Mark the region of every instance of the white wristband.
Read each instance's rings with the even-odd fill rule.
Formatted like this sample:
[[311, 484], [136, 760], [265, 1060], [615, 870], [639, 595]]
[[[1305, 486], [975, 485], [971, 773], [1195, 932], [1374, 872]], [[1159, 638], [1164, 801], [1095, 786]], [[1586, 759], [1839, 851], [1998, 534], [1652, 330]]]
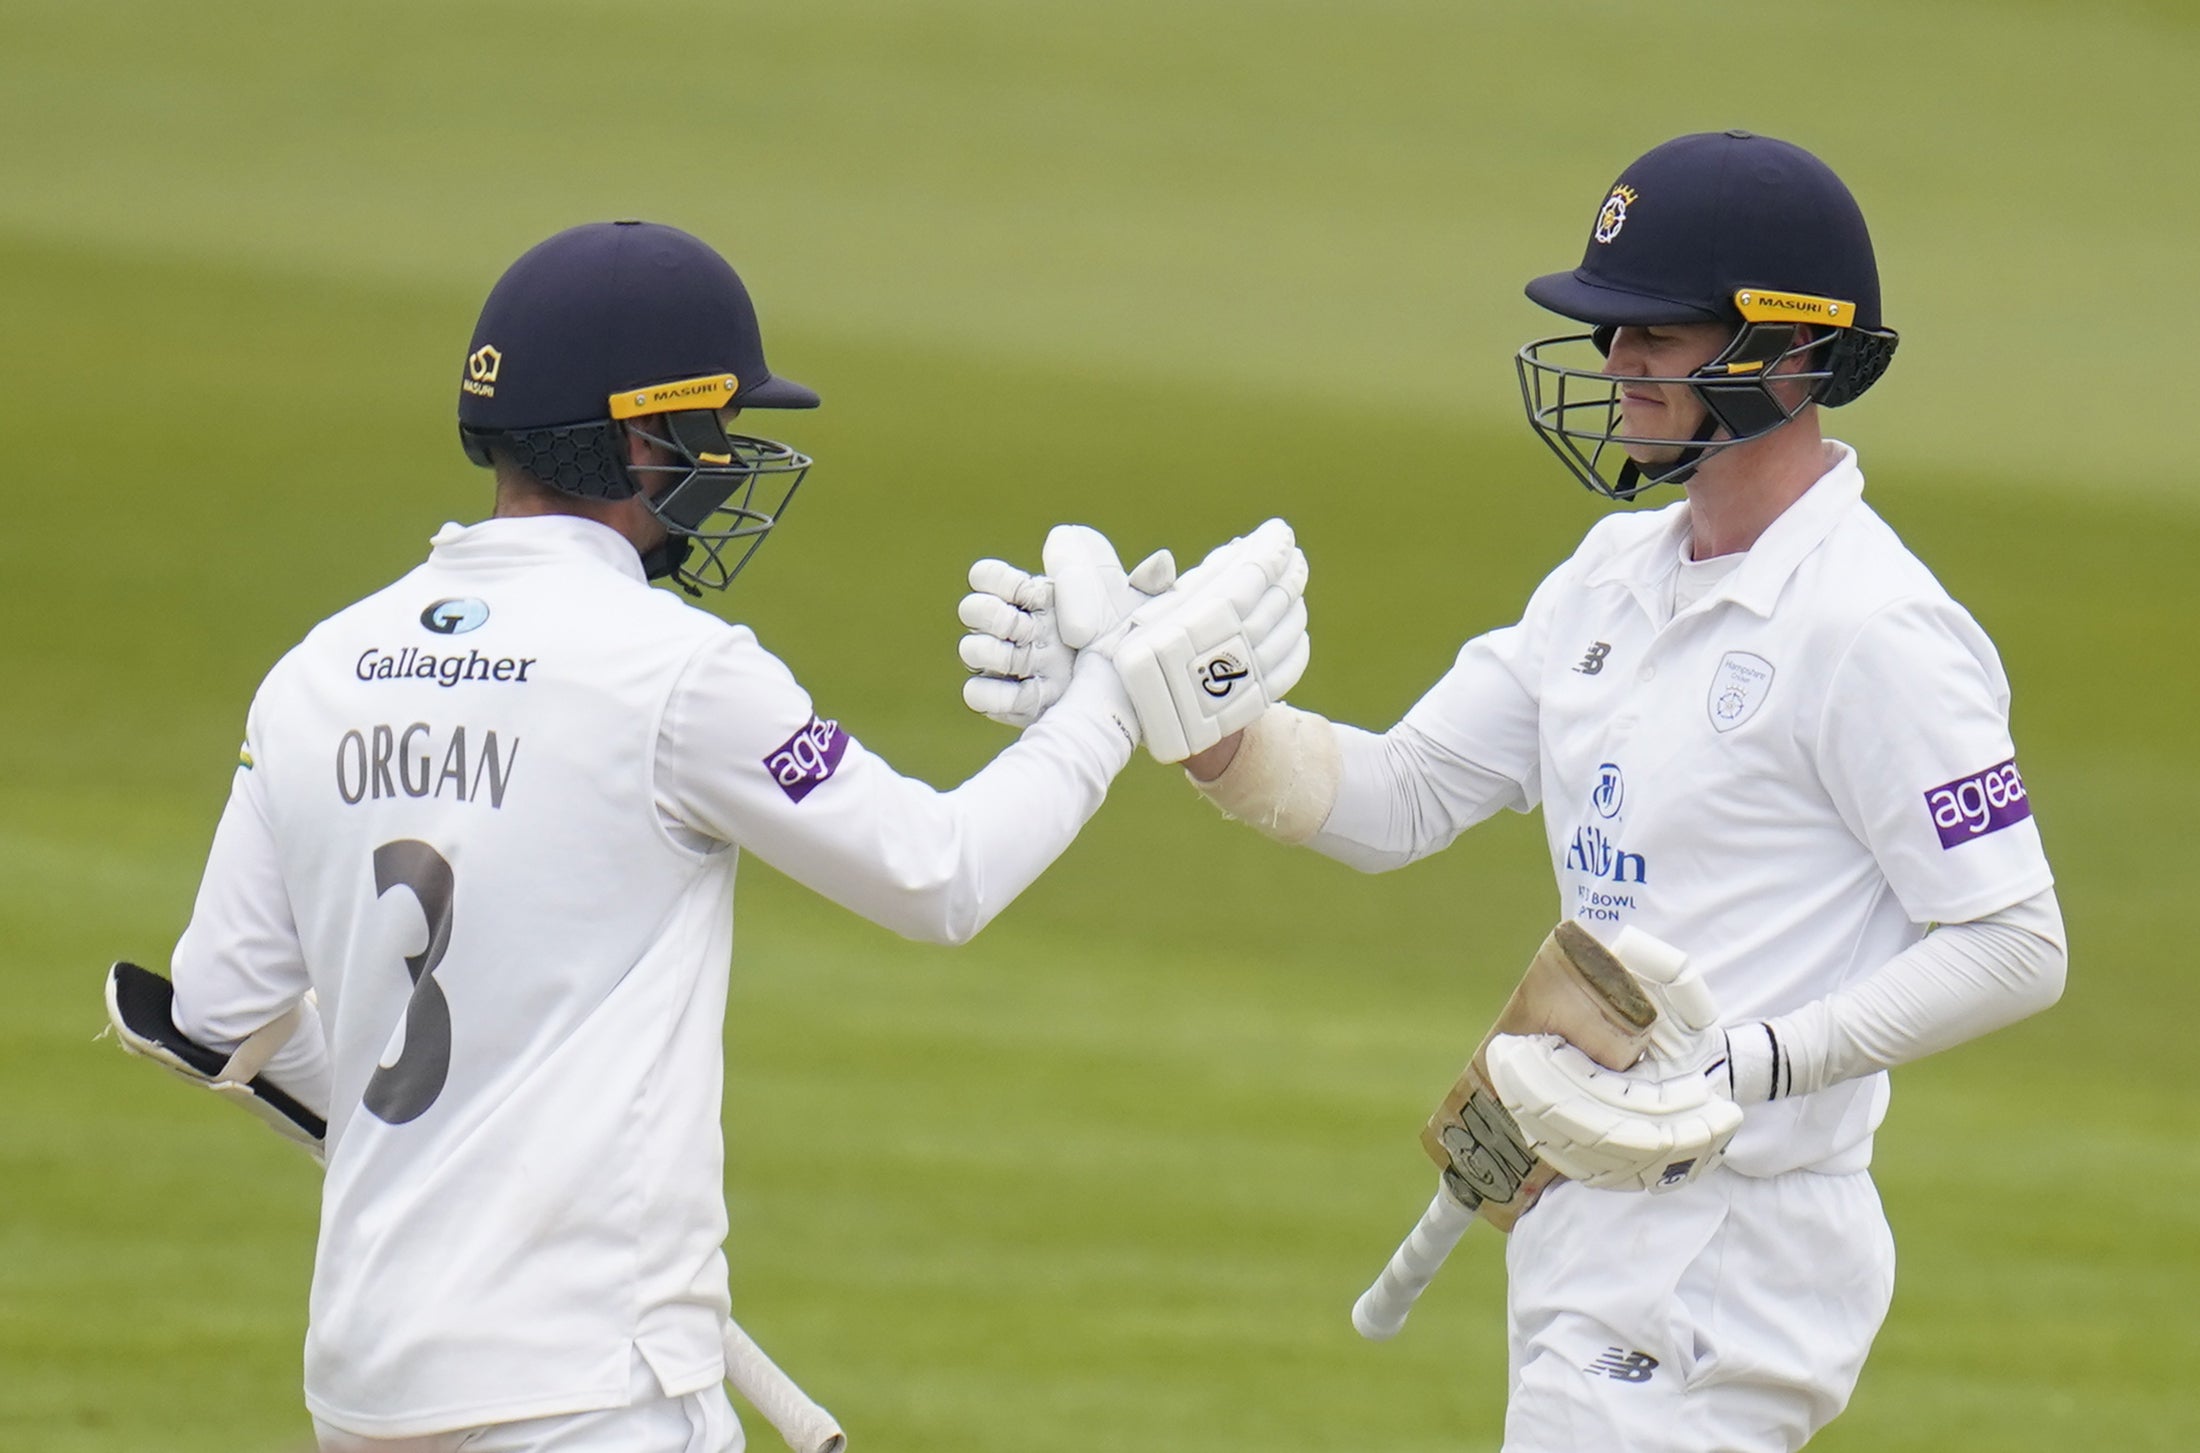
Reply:
[[1789, 1095], [1793, 1090], [1792, 1065], [1771, 1026], [1761, 1021], [1732, 1026], [1726, 1030], [1728, 1065], [1732, 1098], [1742, 1105], [1761, 1103]]

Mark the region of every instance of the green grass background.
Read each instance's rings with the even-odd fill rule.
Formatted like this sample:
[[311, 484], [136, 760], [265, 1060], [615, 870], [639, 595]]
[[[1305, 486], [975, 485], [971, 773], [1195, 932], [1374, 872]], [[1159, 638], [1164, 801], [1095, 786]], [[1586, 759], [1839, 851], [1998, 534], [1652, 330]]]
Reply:
[[[2188, 1], [1855, 0], [1840, 6], [1433, 3], [668, 3], [0, 4], [0, 430], [7, 456], [0, 601], [0, 1450], [284, 1450], [308, 1439], [295, 1385], [315, 1213], [311, 1170], [278, 1142], [92, 1042], [107, 958], [162, 959], [184, 920], [252, 685], [308, 624], [413, 564], [435, 524], [487, 506], [451, 435], [453, 388], [478, 299], [512, 255], [571, 221], [635, 214], [685, 224], [732, 254], [759, 296], [774, 364], [829, 398], [782, 431], [821, 460], [788, 525], [726, 600], [866, 742], [929, 781], [958, 781], [1005, 740], [958, 705], [952, 607], [974, 554], [1026, 558], [1060, 517], [1189, 555], [1273, 512], [1293, 519], [1313, 563], [1316, 657], [1298, 699], [1344, 720], [1387, 725], [1475, 631], [1503, 622], [1598, 513], [1519, 424], [1509, 351], [1550, 322], [1518, 296], [1527, 275], [1568, 265], [1613, 173], [1677, 131], [1744, 124], [1810, 144], [1845, 173], [1872, 217], [1903, 355], [1880, 392], [1833, 422], [1864, 449], [1875, 501], [1998, 639], [2017, 690], [2016, 729], [2074, 941], [2070, 993], [2048, 1016], [1901, 1074], [1877, 1166], [1902, 1253], [1897, 1302], [1851, 1411], [1814, 1446], [1835, 1450], [2188, 1449], [2200, 1443], [2200, 1111], [2191, 1088], [2195, 646], [2191, 340], [2200, 334], [2200, 17]], [[1344, 1313], [1429, 1189], [1413, 1132], [1556, 909], [1536, 825], [1508, 817], [1407, 872], [1369, 879], [1222, 824], [1169, 773], [1140, 762], [1065, 861], [973, 947], [907, 946], [747, 863], [728, 1037], [734, 1279], [749, 1325], [873, 1450], [1495, 1449], [1503, 1404], [1501, 1265], [1495, 1237], [1468, 1242], [1398, 1343], [1359, 1342]]]

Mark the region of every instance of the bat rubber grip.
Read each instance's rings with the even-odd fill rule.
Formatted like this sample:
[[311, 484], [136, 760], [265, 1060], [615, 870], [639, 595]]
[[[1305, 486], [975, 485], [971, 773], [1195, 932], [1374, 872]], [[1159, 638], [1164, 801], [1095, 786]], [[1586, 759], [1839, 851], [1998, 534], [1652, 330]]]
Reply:
[[1369, 1340], [1384, 1341], [1398, 1335], [1415, 1303], [1476, 1216], [1441, 1186], [1412, 1232], [1403, 1241], [1375, 1281], [1353, 1306], [1352, 1323], [1360, 1335]]
[[832, 1415], [808, 1396], [760, 1348], [736, 1322], [726, 1322], [723, 1338], [728, 1382], [774, 1426], [793, 1453], [844, 1453], [847, 1439]]

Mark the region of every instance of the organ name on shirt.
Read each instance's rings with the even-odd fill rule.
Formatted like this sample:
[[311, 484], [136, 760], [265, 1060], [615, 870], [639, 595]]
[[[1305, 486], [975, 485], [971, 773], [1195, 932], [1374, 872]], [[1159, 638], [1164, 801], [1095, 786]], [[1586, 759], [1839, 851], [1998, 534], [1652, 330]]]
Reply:
[[501, 741], [494, 729], [472, 731], [462, 724], [446, 728], [415, 721], [401, 728], [386, 723], [348, 730], [340, 737], [335, 754], [336, 783], [341, 800], [349, 805], [388, 798], [439, 799], [501, 807], [516, 763], [518, 737]]

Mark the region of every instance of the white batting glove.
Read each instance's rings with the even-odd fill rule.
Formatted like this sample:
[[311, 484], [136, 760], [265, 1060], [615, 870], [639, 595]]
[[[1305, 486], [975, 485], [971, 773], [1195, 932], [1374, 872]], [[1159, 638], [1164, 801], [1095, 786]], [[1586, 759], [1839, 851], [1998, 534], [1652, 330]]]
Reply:
[[1003, 561], [984, 558], [970, 567], [971, 592], [959, 603], [958, 616], [967, 631], [957, 650], [972, 674], [962, 687], [969, 708], [1007, 725], [1027, 728], [1060, 698], [1070, 682], [1076, 652], [1122, 624], [1142, 604], [1171, 585], [1175, 578], [1174, 560], [1167, 550], [1155, 552], [1126, 574], [1113, 547], [1100, 532], [1081, 525], [1059, 525], [1049, 532], [1043, 551], [1044, 574], [1033, 575]]
[[1050, 531], [1042, 551], [1043, 568], [1054, 587], [1060, 639], [1075, 651], [1085, 649], [1129, 619], [1147, 601], [1169, 590], [1178, 580], [1174, 557], [1166, 548], [1156, 551], [1126, 573], [1113, 546], [1100, 531], [1084, 525], [1058, 525]]
[[1633, 926], [1624, 927], [1610, 945], [1611, 953], [1629, 970], [1659, 1011], [1650, 1032], [1646, 1059], [1656, 1061], [1667, 1074], [1688, 1068], [1700, 1073], [1724, 1058], [1724, 1037], [1719, 1028], [1719, 1012], [1714, 994], [1685, 952]]
[[1653, 1059], [1629, 1071], [1608, 1071], [1557, 1035], [1493, 1037], [1485, 1052], [1490, 1080], [1530, 1146], [1551, 1165], [1574, 1180], [1605, 1190], [1670, 1190], [1692, 1182], [1722, 1154], [1741, 1124], [1743, 1110], [1698, 1072], [1671, 1072]]
[[990, 557], [973, 563], [968, 575], [971, 591], [958, 605], [958, 617], [967, 630], [957, 650], [970, 674], [961, 692], [969, 708], [1005, 725], [1027, 728], [1066, 690], [1076, 653], [1060, 641], [1054, 617], [1052, 582]]
[[1780, 1097], [1792, 1089], [1792, 1068], [1771, 1026], [1760, 1021], [1722, 1027], [1716, 999], [1685, 953], [1630, 925], [1622, 930], [1611, 945], [1613, 953], [1632, 972], [1660, 1011], [1651, 1033], [1648, 1055], [1669, 1072], [1692, 1070], [1702, 1073], [1711, 1091], [1746, 1106]]
[[1251, 725], [1299, 682], [1310, 655], [1304, 594], [1309, 568], [1288, 524], [1273, 518], [1249, 535], [1220, 548], [1168, 593], [1138, 608], [1121, 640], [1103, 639], [1094, 648], [1110, 654], [1135, 709], [1148, 751], [1160, 762], [1178, 762]]
[[1741, 1123], [1742, 1111], [1732, 1092], [1726, 1034], [1719, 1028], [1716, 998], [1684, 952], [1630, 926], [1611, 943], [1612, 952], [1636, 978], [1659, 1011], [1643, 1061], [1627, 1071], [1609, 1071], [1557, 1036], [1499, 1036], [1486, 1051], [1492, 1084], [1538, 1154], [1571, 1178], [1604, 1189], [1669, 1190], [1693, 1181], [1721, 1155]]

